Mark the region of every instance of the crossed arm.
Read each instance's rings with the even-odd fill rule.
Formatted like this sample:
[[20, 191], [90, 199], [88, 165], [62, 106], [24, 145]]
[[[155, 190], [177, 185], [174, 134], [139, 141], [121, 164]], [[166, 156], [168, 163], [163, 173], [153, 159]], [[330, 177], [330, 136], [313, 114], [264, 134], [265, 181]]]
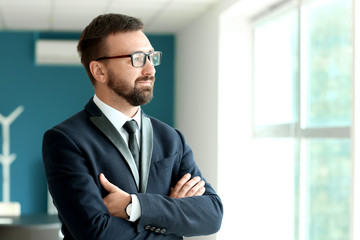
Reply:
[[[93, 164], [103, 171], [114, 174], [103, 162], [98, 162], [92, 157], [103, 153], [103, 149], [95, 148], [103, 144], [90, 141], [94, 149], [90, 150], [96, 153], [87, 158], [83, 155], [82, 149], [89, 148], [82, 145], [84, 136], [79, 139], [64, 131], [56, 128], [47, 132], [44, 137], [43, 157], [49, 188], [63, 224], [63, 235], [80, 239], [115, 239], [120, 234], [126, 239], [157, 239], [159, 235], [154, 235], [150, 232], [144, 230], [148, 224], [158, 227], [166, 228], [166, 235], [175, 240], [177, 236], [195, 236], [212, 234], [220, 229], [223, 211], [221, 201], [210, 184], [205, 181], [206, 190], [199, 177], [192, 177], [185, 173], [190, 173], [194, 176], [202, 176], [193, 159], [191, 149], [183, 142], [184, 150], [180, 153], [181, 161], [178, 171], [183, 176], [175, 185], [167, 196], [163, 195], [167, 190], [157, 186], [163, 193], [159, 194], [136, 193], [141, 205], [141, 216], [136, 225], [123, 219], [129, 218], [124, 211], [131, 198], [129, 194], [106, 180], [103, 175], [97, 176], [90, 174], [88, 166]], [[106, 155], [111, 160], [113, 156], [119, 156], [115, 148]], [[107, 190], [107, 196], [102, 198], [103, 190]], [[178, 159], [177, 155], [167, 161]], [[125, 181], [122, 186], [127, 186]]]
[[[105, 174], [100, 174], [99, 179], [102, 185], [109, 193], [103, 200], [108, 210], [111, 215], [125, 219], [129, 218], [128, 217], [125, 211], [126, 206], [130, 203], [131, 199], [130, 194], [122, 190], [108, 181], [104, 175]], [[174, 198], [182, 198], [196, 196], [202, 196], [205, 192], [205, 182], [198, 176], [191, 178], [191, 174], [187, 173], [178, 181], [174, 188], [171, 187], [169, 197]]]

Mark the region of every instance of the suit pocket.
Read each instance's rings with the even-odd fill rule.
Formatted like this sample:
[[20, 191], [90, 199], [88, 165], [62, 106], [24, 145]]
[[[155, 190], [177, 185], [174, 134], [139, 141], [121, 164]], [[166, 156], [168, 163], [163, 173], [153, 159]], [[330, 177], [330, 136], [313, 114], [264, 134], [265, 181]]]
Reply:
[[179, 161], [180, 155], [176, 153], [175, 155], [165, 158], [154, 161], [150, 171], [150, 173], [147, 192], [160, 194], [166, 196], [168, 196], [170, 188], [173, 184], [174, 179], [176, 178], [179, 167]]
[[161, 171], [167, 169], [171, 167], [174, 167], [174, 165], [177, 165], [179, 160], [179, 154], [175, 154], [175, 155], [162, 159], [158, 160], [154, 162], [154, 166], [157, 171]]

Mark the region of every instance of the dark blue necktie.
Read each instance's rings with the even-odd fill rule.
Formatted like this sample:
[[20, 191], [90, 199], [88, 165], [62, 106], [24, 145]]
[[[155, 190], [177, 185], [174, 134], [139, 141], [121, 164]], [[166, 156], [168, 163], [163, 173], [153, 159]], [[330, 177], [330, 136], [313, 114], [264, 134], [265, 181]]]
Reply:
[[140, 162], [139, 164], [139, 148], [136, 137], [136, 133], [137, 123], [136, 124], [135, 120], [130, 120], [125, 123], [123, 127], [128, 132], [129, 136], [128, 146], [132, 154], [136, 165], [139, 171]]

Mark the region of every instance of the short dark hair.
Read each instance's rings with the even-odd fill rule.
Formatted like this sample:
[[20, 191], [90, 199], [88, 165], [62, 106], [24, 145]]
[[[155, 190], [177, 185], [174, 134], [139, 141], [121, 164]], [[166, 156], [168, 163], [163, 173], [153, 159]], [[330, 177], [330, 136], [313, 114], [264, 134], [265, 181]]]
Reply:
[[114, 34], [120, 32], [127, 32], [132, 31], [143, 30], [144, 24], [140, 19], [120, 14], [108, 13], [110, 14], [106, 14], [100, 15], [94, 19], [92, 21], [83, 31], [77, 46], [77, 50], [80, 56], [82, 64], [83, 64], [89, 76], [92, 83], [94, 84], [95, 80], [91, 73], [89, 66], [90, 62], [102, 56], [102, 54], [106, 54], [105, 49], [104, 41], [106, 37], [110, 34]]

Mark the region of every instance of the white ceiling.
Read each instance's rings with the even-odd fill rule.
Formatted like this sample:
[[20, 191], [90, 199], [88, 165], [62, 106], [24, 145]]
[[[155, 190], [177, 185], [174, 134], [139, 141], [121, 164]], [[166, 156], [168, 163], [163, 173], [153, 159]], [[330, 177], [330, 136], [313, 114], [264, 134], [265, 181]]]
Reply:
[[56, 31], [82, 31], [85, 26], [95, 17], [100, 14], [112, 12], [125, 14], [141, 18], [145, 24], [145, 32], [172, 33], [177, 31], [210, 8], [221, 0], [0, 0], [0, 30], [23, 30]]

